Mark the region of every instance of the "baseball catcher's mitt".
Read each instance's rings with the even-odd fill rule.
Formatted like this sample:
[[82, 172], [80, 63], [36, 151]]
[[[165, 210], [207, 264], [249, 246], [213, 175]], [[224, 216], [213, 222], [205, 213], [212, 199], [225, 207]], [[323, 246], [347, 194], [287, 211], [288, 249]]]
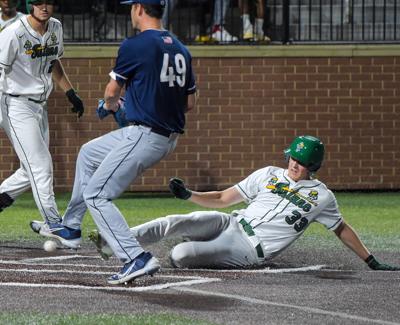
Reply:
[[116, 122], [120, 128], [124, 127], [129, 125], [129, 123], [126, 119], [125, 106], [125, 101], [124, 97], [120, 97], [120, 99], [118, 102], [118, 109], [115, 113], [114, 111], [105, 109], [104, 106], [105, 102], [104, 99], [99, 100], [98, 106], [96, 109], [96, 114], [100, 120], [102, 120], [109, 115], [112, 114]]

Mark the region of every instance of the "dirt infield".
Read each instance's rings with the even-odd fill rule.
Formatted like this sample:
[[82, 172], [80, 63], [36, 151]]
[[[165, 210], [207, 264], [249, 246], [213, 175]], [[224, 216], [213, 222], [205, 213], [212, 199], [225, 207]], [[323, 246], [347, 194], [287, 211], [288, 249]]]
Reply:
[[[372, 272], [347, 250], [337, 250], [330, 252], [297, 248], [292, 248], [264, 268], [255, 270], [179, 270], [171, 268], [168, 264], [165, 251], [161, 246], [152, 249], [161, 258], [163, 269], [153, 277], [143, 277], [128, 285], [110, 286], [105, 279], [119, 269], [118, 260], [102, 261], [91, 247], [86, 247], [76, 252], [59, 250], [54, 253], [45, 253], [37, 243], [22, 244], [7, 242], [0, 245], [0, 301], [3, 311], [15, 312], [78, 313], [117, 313], [130, 314], [148, 312], [168, 312], [221, 324], [400, 324], [400, 272]], [[400, 253], [381, 253], [380, 258], [396, 262], [400, 261]]]

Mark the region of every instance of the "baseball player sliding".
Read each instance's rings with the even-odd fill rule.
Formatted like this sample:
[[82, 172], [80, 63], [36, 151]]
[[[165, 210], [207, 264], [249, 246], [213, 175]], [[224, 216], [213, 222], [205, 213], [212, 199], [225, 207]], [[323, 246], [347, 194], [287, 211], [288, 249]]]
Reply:
[[[170, 181], [170, 189], [176, 197], [189, 200], [204, 207], [213, 208], [224, 208], [243, 201], [249, 203], [246, 208], [228, 214], [216, 211], [200, 211], [182, 215], [171, 215], [131, 228], [132, 235], [142, 244], [150, 244], [169, 237], [183, 237], [187, 240], [172, 249], [170, 256], [173, 265], [180, 268], [224, 268], [257, 266], [279, 254], [301, 236], [312, 222], [318, 222], [336, 234], [338, 238], [374, 270], [398, 271], [400, 268], [381, 263], [369, 252], [350, 225], [345, 222], [339, 210], [334, 194], [321, 182], [313, 176], [321, 166], [324, 154], [324, 146], [320, 140], [311, 136], [296, 137], [285, 153], [288, 164], [287, 169], [270, 166], [258, 170], [234, 186], [222, 191], [208, 192], [197, 192], [189, 190], [181, 180], [175, 178]], [[102, 256], [107, 258], [110, 253], [105, 240], [95, 232], [90, 235]]]
[[54, 0], [26, 0], [30, 10], [30, 15], [20, 17], [17, 21], [0, 33], [0, 79], [2, 126], [11, 142], [20, 162], [20, 168], [0, 185], [0, 211], [11, 205], [16, 198], [31, 186], [36, 204], [46, 224], [53, 224], [61, 221], [54, 197], [53, 186], [53, 171], [52, 160], [49, 150], [49, 132], [47, 112], [47, 100], [53, 88], [52, 77], [65, 93], [68, 99], [73, 105], [72, 111], [81, 116], [84, 111], [83, 103], [74, 90], [66, 74], [60, 61], [63, 51], [63, 35], [61, 23], [52, 17], [54, 6]]
[[[114, 117], [118, 120], [120, 116], [121, 104], [125, 106], [125, 118], [131, 125], [120, 124], [120, 128], [83, 145], [77, 158], [75, 180], [71, 200], [63, 218], [63, 222], [56, 227], [31, 222], [32, 229], [44, 236], [57, 239], [67, 246], [77, 246], [81, 238], [81, 226], [86, 210], [89, 209], [93, 219], [115, 254], [124, 264], [121, 270], [108, 279], [109, 284], [124, 283], [143, 275], [156, 273], [160, 267], [157, 259], [143, 249], [133, 236], [123, 216], [113, 202], [139, 175], [172, 152], [176, 145], [179, 134], [183, 133], [185, 124], [185, 113], [194, 108], [196, 87], [191, 62], [191, 55], [181, 42], [160, 26], [165, 4], [165, 0], [128, 0], [120, 3], [131, 5], [132, 26], [140, 31], [139, 35], [127, 39], [121, 44], [115, 66], [110, 74], [111, 78], [105, 89], [104, 100], [99, 102], [99, 108], [114, 112]], [[126, 102], [120, 98], [122, 87], [125, 87]], [[103, 116], [98, 109], [99, 117]]]

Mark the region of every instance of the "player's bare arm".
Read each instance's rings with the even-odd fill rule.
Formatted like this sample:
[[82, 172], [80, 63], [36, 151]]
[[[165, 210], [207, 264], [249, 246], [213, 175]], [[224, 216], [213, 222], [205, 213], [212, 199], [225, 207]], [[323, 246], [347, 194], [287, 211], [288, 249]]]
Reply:
[[235, 187], [231, 187], [222, 191], [218, 191], [200, 192], [192, 191], [187, 188], [182, 180], [178, 178], [172, 178], [169, 183], [169, 187], [172, 193], [178, 198], [185, 199], [204, 207], [213, 208], [221, 208], [228, 207], [235, 204], [239, 203], [243, 201], [243, 197]]
[[367, 264], [372, 270], [385, 271], [399, 271], [400, 267], [386, 264], [380, 262], [373, 256], [362, 242], [353, 228], [344, 221], [335, 231], [335, 233], [340, 240], [356, 254], [363, 260], [367, 263]]
[[114, 79], [110, 79], [110, 80], [106, 87], [104, 95], [104, 102], [105, 100], [104, 108], [115, 112], [118, 110], [119, 106], [118, 104], [120, 97], [123, 85], [122, 85]]
[[342, 223], [335, 231], [336, 236], [348, 247], [362, 259], [365, 260], [370, 254], [370, 253], [363, 243], [361, 241], [354, 229], [344, 221]]
[[189, 200], [192, 202], [204, 207], [213, 208], [221, 208], [228, 207], [243, 201], [243, 197], [235, 187], [231, 187], [222, 191], [200, 192], [192, 192], [192, 195]]
[[60, 60], [56, 59], [54, 62], [52, 69], [52, 77], [54, 81], [56, 81], [59, 86], [65, 93], [69, 101], [73, 106], [71, 109], [73, 112], [78, 114], [78, 118], [82, 116], [84, 112], [84, 106], [82, 101], [74, 89], [66, 73]]
[[60, 60], [55, 60], [52, 70], [52, 75], [53, 79], [59, 86], [64, 92], [66, 92], [72, 88], [73, 88], [71, 83], [67, 75], [66, 74], [62, 64]]
[[187, 102], [187, 104], [185, 112], [188, 112], [194, 109], [196, 104], [197, 98], [197, 93], [192, 94], [188, 95]]

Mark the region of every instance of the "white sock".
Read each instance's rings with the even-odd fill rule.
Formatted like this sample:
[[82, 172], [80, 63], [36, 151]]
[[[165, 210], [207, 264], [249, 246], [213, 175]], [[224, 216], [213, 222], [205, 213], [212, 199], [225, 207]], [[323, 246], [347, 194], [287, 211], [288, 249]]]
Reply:
[[250, 29], [251, 29], [251, 25], [250, 18], [249, 14], [244, 14], [241, 16], [243, 25], [243, 30]]
[[255, 34], [264, 36], [263, 26], [264, 24], [264, 19], [260, 18], [256, 18], [255, 21]]

